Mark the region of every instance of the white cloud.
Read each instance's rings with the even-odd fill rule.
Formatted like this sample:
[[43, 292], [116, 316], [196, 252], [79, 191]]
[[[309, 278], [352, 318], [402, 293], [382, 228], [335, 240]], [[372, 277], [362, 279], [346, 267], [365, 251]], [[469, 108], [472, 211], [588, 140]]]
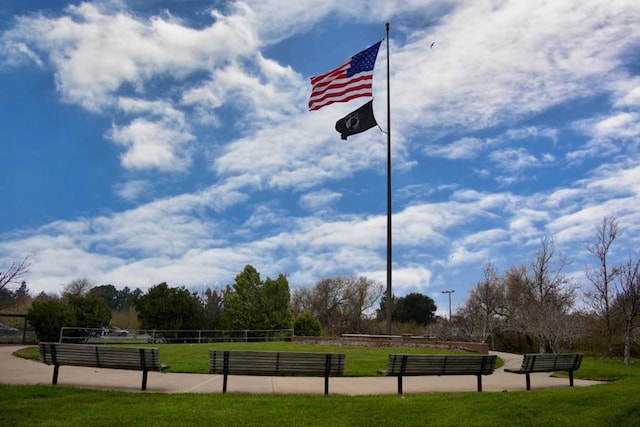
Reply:
[[[410, 267], [399, 268], [392, 271], [392, 291], [394, 295], [399, 296], [412, 292], [424, 294], [428, 294], [428, 288], [431, 287], [431, 279], [432, 273], [429, 269], [422, 267]], [[357, 274], [371, 279], [384, 286], [385, 290], [387, 277], [386, 270], [378, 270], [376, 271], [364, 271]]]
[[150, 182], [146, 180], [132, 180], [122, 183], [120, 183], [114, 186], [114, 192], [121, 198], [127, 201], [134, 201], [139, 198], [140, 195], [144, 194], [148, 195], [153, 187]]
[[8, 55], [4, 60], [13, 65], [18, 65], [22, 63], [24, 59], [31, 61], [36, 64], [39, 68], [43, 68], [44, 63], [40, 56], [35, 52], [24, 42], [15, 42], [8, 40], [10, 41], [5, 41], [5, 55]]
[[307, 210], [316, 212], [324, 209], [328, 206], [334, 203], [339, 200], [342, 196], [342, 194], [333, 191], [323, 190], [305, 194], [300, 199], [300, 204]]
[[640, 147], [637, 142], [637, 139], [640, 134], [640, 124], [638, 124], [639, 114], [635, 112], [614, 112], [608, 116], [585, 119], [574, 123], [574, 128], [591, 138], [585, 145], [567, 154], [567, 159], [573, 162], [580, 161], [587, 158], [611, 156], [625, 151], [629, 153], [637, 153]]
[[124, 168], [141, 170], [155, 168], [164, 171], [186, 171], [191, 163], [191, 154], [186, 144], [196, 138], [179, 123], [164, 121], [155, 122], [142, 118], [137, 118], [124, 127], [113, 125], [108, 137], [125, 148], [126, 152], [120, 159]]
[[247, 174], [258, 175], [264, 185], [276, 188], [308, 188], [326, 181], [350, 176], [356, 171], [378, 164], [383, 164], [385, 157], [384, 145], [378, 136], [370, 133], [353, 142], [349, 141], [343, 144], [334, 144], [339, 137], [338, 133], [327, 127], [327, 123], [335, 122], [334, 113], [321, 111], [316, 115], [307, 113], [291, 114], [286, 121], [277, 121], [232, 142], [225, 146], [224, 151], [215, 159], [215, 169], [222, 176], [233, 176]]
[[233, 124], [243, 133], [262, 125], [290, 120], [290, 115], [301, 110], [304, 100], [298, 92], [298, 87], [303, 84], [298, 75], [289, 67], [283, 66], [261, 56], [256, 55], [249, 58], [250, 66], [245, 61], [241, 63], [234, 61], [216, 69], [211, 73], [209, 81], [197, 85], [185, 91], [182, 96], [182, 101], [187, 105], [193, 105], [201, 109], [214, 110], [223, 106], [228, 103], [233, 103], [240, 112], [233, 120]]
[[539, 160], [533, 155], [523, 148], [506, 148], [508, 149], [497, 150], [491, 153], [489, 157], [493, 161], [498, 165], [500, 169], [517, 172], [539, 165]]
[[[403, 67], [396, 67], [392, 89], [394, 99], [402, 99], [402, 105], [396, 107], [394, 120], [401, 129], [419, 123], [426, 129], [443, 129], [460, 126], [476, 129], [515, 119], [534, 111], [540, 111], [573, 98], [583, 98], [603, 91], [620, 77], [620, 61], [617, 55], [633, 42], [634, 22], [638, 22], [640, 12], [632, 1], [609, 3], [598, 1], [538, 1], [526, 5], [513, 1], [496, 4], [488, 1], [462, 2], [430, 32], [393, 51], [393, 63], [402, 63]], [[434, 40], [438, 43], [434, 49], [425, 48]], [[606, 24], [614, 20], [615, 26]]]
[[[141, 19], [123, 10], [109, 10], [108, 6], [85, 2], [67, 7], [65, 16], [51, 19], [42, 15], [21, 17], [13, 29], [4, 34], [5, 41], [23, 40], [35, 50], [46, 53], [55, 69], [58, 87], [64, 98], [91, 110], [99, 110], [110, 105], [116, 92], [125, 84], [130, 84], [141, 90], [146, 82], [158, 75], [169, 72], [176, 79], [184, 78], [194, 71], [205, 69], [217, 61], [222, 61], [251, 52], [256, 46], [256, 40], [245, 19], [237, 17], [227, 17], [215, 12], [215, 22], [201, 30], [189, 28], [165, 18], [155, 17], [148, 20]], [[211, 42], [211, 40], [225, 40], [224, 44]]]
[[137, 115], [146, 114], [171, 120], [181, 124], [185, 124], [185, 114], [173, 106], [170, 102], [164, 101], [152, 101], [144, 99], [128, 97], [119, 97], [117, 101], [118, 108], [128, 115]]
[[446, 158], [447, 159], [471, 159], [476, 157], [481, 152], [485, 145], [481, 139], [467, 137], [453, 142], [453, 143], [446, 145], [438, 145], [434, 144], [426, 146], [424, 150], [425, 154], [429, 156]]
[[595, 123], [593, 130], [594, 137], [599, 138], [606, 138], [625, 139], [637, 137], [640, 135], [640, 123], [639, 125], [640, 114], [634, 113], [628, 113], [619, 113]]
[[616, 97], [619, 98], [615, 101], [614, 106], [618, 108], [631, 107], [635, 107], [640, 106], [640, 77], [630, 78], [628, 81], [618, 83], [621, 87], [617, 90]]

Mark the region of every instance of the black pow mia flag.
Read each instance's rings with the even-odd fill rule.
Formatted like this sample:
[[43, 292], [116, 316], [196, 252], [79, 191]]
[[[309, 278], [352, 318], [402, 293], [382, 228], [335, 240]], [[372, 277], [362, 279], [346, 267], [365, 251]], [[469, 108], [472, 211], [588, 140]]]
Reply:
[[372, 105], [373, 100], [371, 100], [356, 110], [350, 113], [336, 122], [335, 128], [341, 135], [341, 139], [344, 140], [349, 136], [363, 132], [377, 125], [373, 112]]

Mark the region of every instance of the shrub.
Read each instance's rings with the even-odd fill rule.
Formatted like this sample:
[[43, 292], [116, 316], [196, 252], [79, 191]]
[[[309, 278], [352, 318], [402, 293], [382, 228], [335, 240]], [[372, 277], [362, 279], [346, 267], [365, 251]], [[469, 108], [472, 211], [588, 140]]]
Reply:
[[56, 300], [35, 300], [27, 314], [27, 319], [33, 328], [39, 341], [58, 341], [61, 328], [65, 326], [74, 326], [76, 321], [73, 308], [67, 304]]
[[296, 316], [294, 323], [294, 335], [299, 336], [320, 336], [322, 331], [321, 325], [319, 320], [315, 316], [309, 312], [304, 312]]

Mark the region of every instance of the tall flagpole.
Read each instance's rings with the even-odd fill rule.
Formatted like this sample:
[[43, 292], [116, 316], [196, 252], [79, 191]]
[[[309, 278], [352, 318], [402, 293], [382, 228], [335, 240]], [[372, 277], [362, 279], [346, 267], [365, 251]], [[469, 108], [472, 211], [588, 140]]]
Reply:
[[390, 23], [386, 21], [386, 36], [387, 58], [387, 278], [386, 301], [387, 334], [391, 336], [392, 330], [392, 219], [391, 162], [391, 136], [390, 97], [390, 63], [389, 40], [389, 31]]

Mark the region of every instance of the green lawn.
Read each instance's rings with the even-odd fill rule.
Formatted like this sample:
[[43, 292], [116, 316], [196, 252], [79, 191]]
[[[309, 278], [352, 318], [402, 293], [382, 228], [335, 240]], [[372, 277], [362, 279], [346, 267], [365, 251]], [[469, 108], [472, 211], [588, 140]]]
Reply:
[[[213, 349], [236, 349], [295, 351], [337, 352], [346, 353], [345, 376], [372, 376], [377, 375], [377, 371], [386, 367], [388, 356], [390, 352], [405, 353], [423, 353], [440, 354], [465, 353], [456, 350], [425, 348], [397, 348], [304, 344], [285, 342], [267, 342], [263, 343], [226, 343], [204, 344], [155, 344], [147, 346], [160, 348], [161, 363], [171, 366], [166, 372], [199, 373], [208, 373], [208, 350]], [[38, 360], [38, 350], [36, 346], [19, 351], [20, 356]]]
[[[61, 386], [0, 385], [0, 426], [140, 426], [211, 426], [215, 425], [248, 426], [549, 426], [637, 426], [640, 419], [640, 362], [627, 369], [620, 360], [585, 357], [582, 367], [575, 375], [579, 378], [594, 378], [614, 380], [607, 384], [587, 387], [559, 388], [497, 393], [492, 392], [436, 393], [372, 396], [311, 395], [198, 394], [131, 393], [114, 391], [100, 391]], [[260, 348], [335, 351], [347, 352], [347, 365], [357, 365], [349, 368], [349, 375], [368, 375], [384, 366], [389, 352], [425, 351], [416, 349], [316, 346], [306, 347], [298, 344], [269, 343], [259, 344]], [[172, 364], [177, 371], [202, 371], [201, 359], [213, 345], [174, 345], [160, 345], [163, 363]], [[240, 348], [238, 344], [214, 345], [218, 348]], [[29, 349], [27, 353], [37, 356], [37, 350]], [[244, 344], [255, 350], [255, 344]]]

